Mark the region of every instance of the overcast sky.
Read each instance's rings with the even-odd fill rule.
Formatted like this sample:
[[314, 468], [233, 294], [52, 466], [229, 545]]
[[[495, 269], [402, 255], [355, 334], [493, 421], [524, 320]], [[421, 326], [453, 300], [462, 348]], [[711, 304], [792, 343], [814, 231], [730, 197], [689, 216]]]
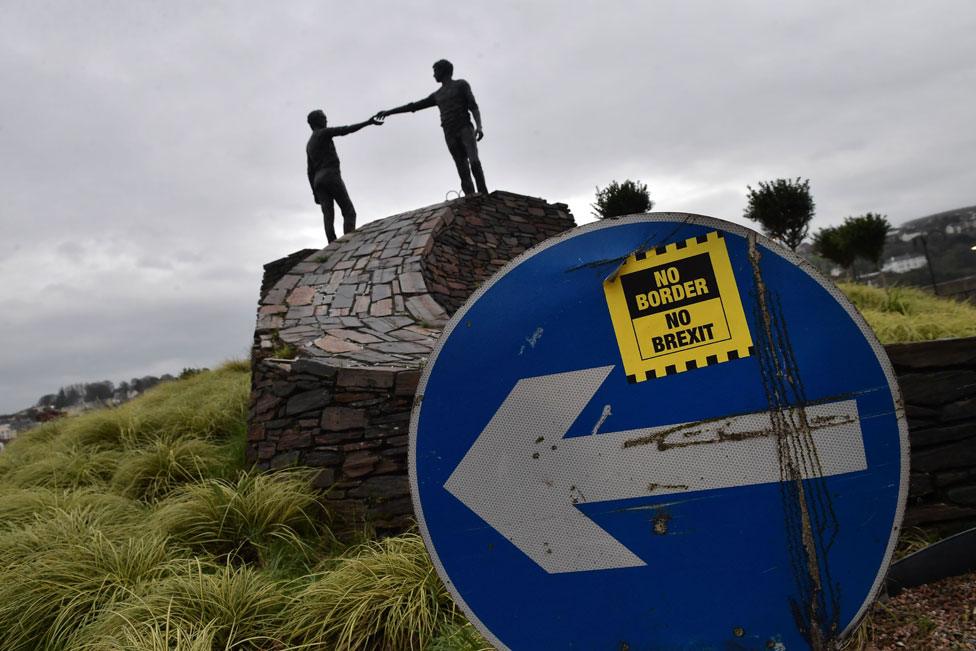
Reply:
[[[352, 123], [434, 91], [431, 64], [442, 56], [455, 62], [455, 76], [470, 81], [485, 120], [481, 154], [489, 186], [569, 203], [579, 223], [588, 221], [594, 188], [615, 179], [640, 179], [649, 185], [656, 209], [702, 213], [742, 223], [746, 185], [779, 177], [809, 177], [817, 208], [815, 229], [867, 211], [886, 213], [893, 223], [976, 203], [976, 38], [976, 3], [961, 2], [388, 2], [56, 2], [1, 0], [0, 13], [0, 413], [18, 410], [67, 383], [169, 373], [245, 355], [251, 339], [262, 264], [298, 249], [325, 246], [321, 220], [305, 178], [306, 113], [321, 106], [335, 125]], [[437, 202], [459, 185], [433, 110], [391, 117], [385, 124], [336, 140], [344, 176], [362, 223]]]

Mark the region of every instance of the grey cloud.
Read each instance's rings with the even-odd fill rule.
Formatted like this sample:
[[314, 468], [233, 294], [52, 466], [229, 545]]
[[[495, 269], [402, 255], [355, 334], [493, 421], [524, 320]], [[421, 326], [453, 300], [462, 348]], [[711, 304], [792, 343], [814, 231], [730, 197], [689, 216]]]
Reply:
[[[0, 11], [0, 70], [5, 96], [0, 117], [0, 338], [17, 342], [16, 358], [0, 357], [0, 411], [18, 408], [78, 371], [88, 380], [120, 377], [120, 370], [169, 361], [198, 366], [240, 352], [249, 340], [261, 264], [299, 248], [325, 245], [304, 172], [307, 110], [321, 106], [335, 125], [363, 120], [377, 110], [422, 98], [434, 89], [430, 63], [446, 55], [474, 88], [486, 123], [482, 154], [490, 186], [570, 202], [578, 220], [587, 221], [594, 186], [629, 176], [647, 182], [660, 210], [685, 210], [741, 221], [746, 185], [781, 176], [809, 176], [818, 208], [815, 228], [867, 210], [885, 212], [896, 222], [973, 202], [974, 92], [976, 85], [976, 12], [970, 2], [895, 5], [885, 2], [843, 3], [509, 2], [483, 7], [437, 3], [346, 4], [303, 2], [279, 4], [7, 3]], [[346, 181], [363, 222], [438, 201], [458, 185], [433, 111], [422, 111], [336, 140]]]

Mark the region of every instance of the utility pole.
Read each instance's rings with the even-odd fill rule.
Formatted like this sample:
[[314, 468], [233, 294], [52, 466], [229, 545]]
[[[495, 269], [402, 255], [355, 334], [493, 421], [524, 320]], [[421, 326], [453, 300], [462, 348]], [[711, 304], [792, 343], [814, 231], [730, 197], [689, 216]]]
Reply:
[[931, 284], [934, 294], [938, 295], [938, 291], [933, 268], [927, 246], [927, 241], [924, 234], [918, 234], [915, 239], [920, 240], [922, 245], [923, 250], [929, 272]]

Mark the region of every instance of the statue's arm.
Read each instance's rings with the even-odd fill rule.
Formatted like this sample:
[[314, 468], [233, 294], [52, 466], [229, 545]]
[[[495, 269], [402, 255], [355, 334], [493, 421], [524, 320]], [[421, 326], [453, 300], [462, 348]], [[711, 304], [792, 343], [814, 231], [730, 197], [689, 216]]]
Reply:
[[391, 109], [378, 112], [376, 116], [383, 117], [391, 115], [408, 112], [414, 112], [436, 106], [436, 102], [432, 93], [430, 96], [419, 101], [413, 102]]
[[371, 124], [380, 124], [380, 122], [374, 117], [359, 123], [351, 125], [324, 129], [326, 137], [334, 137], [348, 135], [354, 133]]
[[482, 122], [479, 108], [471, 90], [470, 84], [464, 81], [464, 89], [468, 104], [468, 108], [472, 115], [475, 121], [477, 137], [479, 141], [483, 136]]

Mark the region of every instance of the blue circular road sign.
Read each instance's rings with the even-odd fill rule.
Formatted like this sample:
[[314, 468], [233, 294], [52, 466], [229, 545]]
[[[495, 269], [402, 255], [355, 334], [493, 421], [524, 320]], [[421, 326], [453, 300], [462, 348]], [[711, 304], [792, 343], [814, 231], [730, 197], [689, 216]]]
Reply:
[[665, 213], [602, 221], [553, 238], [511, 262], [472, 297], [447, 326], [421, 380], [411, 425], [411, 485], [420, 528], [441, 578], [473, 623], [495, 646], [514, 649], [828, 649], [856, 624], [881, 587], [904, 510], [908, 472], [907, 426], [894, 374], [881, 346], [846, 297], [794, 253], [741, 226], [701, 216]]

